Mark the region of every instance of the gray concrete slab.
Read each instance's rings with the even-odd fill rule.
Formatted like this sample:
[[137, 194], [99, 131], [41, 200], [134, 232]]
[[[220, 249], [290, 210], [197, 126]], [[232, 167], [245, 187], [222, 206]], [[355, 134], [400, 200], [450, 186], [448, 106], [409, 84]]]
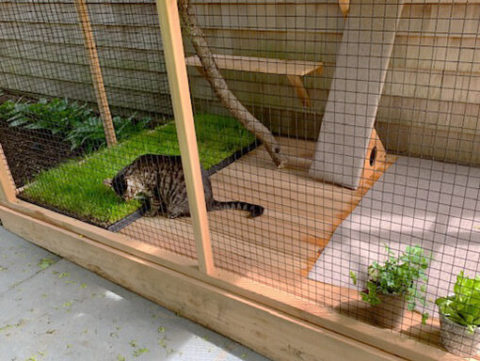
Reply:
[[41, 268], [46, 266], [51, 262], [55, 262], [60, 259], [47, 251], [36, 246], [11, 233], [0, 227], [0, 295], [15, 285], [32, 277], [43, 270]]
[[0, 361], [64, 361], [71, 360], [108, 361], [147, 360], [190, 361], [238, 361], [243, 360], [264, 361], [268, 360], [235, 342], [176, 315], [169, 311], [88, 271], [35, 246], [0, 228], [0, 310]]
[[[373, 261], [382, 262], [387, 258], [386, 244], [396, 255], [404, 252], [406, 246], [420, 245], [432, 258], [428, 272], [428, 281], [426, 285], [427, 306], [418, 305], [416, 310], [438, 316], [435, 300], [452, 292], [458, 273], [463, 270], [470, 278], [480, 273], [480, 168], [470, 167], [410, 157], [399, 157], [395, 164], [390, 167], [367, 193], [355, 209], [335, 231], [332, 237], [309, 274], [309, 278], [321, 282], [361, 290], [365, 289], [368, 278], [367, 268]], [[350, 275], [351, 270], [357, 275], [357, 284], [353, 285]]]

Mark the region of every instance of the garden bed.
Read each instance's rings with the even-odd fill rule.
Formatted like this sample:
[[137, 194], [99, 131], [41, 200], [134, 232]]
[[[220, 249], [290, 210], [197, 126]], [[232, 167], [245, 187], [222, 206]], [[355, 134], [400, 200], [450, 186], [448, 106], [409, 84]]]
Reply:
[[[69, 144], [63, 141], [62, 137], [52, 135], [51, 132], [43, 130], [33, 130], [9, 126], [8, 122], [0, 117], [0, 142], [9, 165], [10, 171], [17, 187], [21, 187], [43, 170], [52, 168], [67, 159], [71, 158], [80, 154], [78, 151], [72, 151]], [[35, 102], [35, 99], [28, 97], [23, 97], [0, 90], [0, 105], [7, 101], [24, 101]]]
[[5, 121], [0, 120], [0, 141], [16, 186], [21, 187], [43, 170], [51, 168], [68, 159], [78, 155], [78, 152], [71, 151], [68, 143], [62, 141], [61, 137], [55, 137], [50, 133], [43, 131], [9, 127]]
[[[49, 99], [35, 99], [0, 91], [0, 140], [17, 187], [20, 187], [32, 180], [39, 172], [53, 167], [65, 160], [91, 153], [105, 146], [105, 138], [102, 120], [99, 115], [86, 103], [77, 102], [66, 99], [53, 98]], [[147, 128], [152, 129], [155, 124], [150, 118], [138, 118], [134, 114], [129, 117], [114, 116], [113, 120], [118, 140], [124, 140]]]
[[[108, 229], [112, 224], [122, 224], [122, 220], [137, 211], [141, 206], [139, 201], [124, 202], [109, 188], [102, 183], [104, 179], [113, 177], [117, 172], [140, 155], [148, 153], [172, 155], [179, 154], [175, 125], [171, 122], [151, 130], [146, 130], [139, 133], [111, 148], [103, 149], [92, 153], [80, 159], [70, 160], [52, 169], [43, 171], [34, 178], [19, 195], [19, 198]], [[232, 118], [209, 115], [198, 115], [195, 121], [200, 157], [203, 167], [207, 169], [214, 167], [214, 171], [228, 164], [228, 158], [233, 159], [241, 155], [238, 151], [243, 151], [255, 141], [254, 137]]]

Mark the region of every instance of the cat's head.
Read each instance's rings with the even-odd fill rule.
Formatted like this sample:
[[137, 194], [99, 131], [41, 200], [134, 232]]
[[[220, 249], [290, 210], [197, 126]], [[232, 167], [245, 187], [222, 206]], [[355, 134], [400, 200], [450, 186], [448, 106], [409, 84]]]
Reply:
[[121, 172], [112, 179], [106, 179], [102, 182], [106, 185], [112, 188], [115, 192], [115, 193], [126, 201], [132, 200], [139, 194], [143, 192], [143, 187], [139, 184], [133, 180], [127, 177]]

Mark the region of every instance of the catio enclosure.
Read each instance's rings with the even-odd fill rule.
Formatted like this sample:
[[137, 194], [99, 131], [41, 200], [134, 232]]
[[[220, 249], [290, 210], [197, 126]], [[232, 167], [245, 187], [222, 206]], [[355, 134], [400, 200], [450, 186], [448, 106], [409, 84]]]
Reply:
[[[455, 360], [475, 356], [480, 342], [480, 166], [480, 2], [473, 0], [404, 1], [170, 0], [0, 0], [0, 220], [8, 229], [184, 315], [229, 336], [276, 360]], [[104, 183], [143, 154], [181, 155], [185, 178], [162, 173], [167, 180], [127, 202]], [[264, 214], [251, 218], [245, 210], [224, 209], [207, 212], [200, 163], [209, 177], [216, 201], [240, 201], [264, 207]], [[159, 189], [169, 182], [186, 184], [191, 216], [172, 217]], [[152, 197], [165, 203], [152, 215]]]

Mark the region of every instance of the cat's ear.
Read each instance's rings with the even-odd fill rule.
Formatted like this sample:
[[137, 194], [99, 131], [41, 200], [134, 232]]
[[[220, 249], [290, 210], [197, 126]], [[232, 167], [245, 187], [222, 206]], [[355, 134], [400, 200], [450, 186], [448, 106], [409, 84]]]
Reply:
[[112, 179], [110, 178], [105, 179], [103, 180], [103, 184], [109, 187], [112, 187]]

